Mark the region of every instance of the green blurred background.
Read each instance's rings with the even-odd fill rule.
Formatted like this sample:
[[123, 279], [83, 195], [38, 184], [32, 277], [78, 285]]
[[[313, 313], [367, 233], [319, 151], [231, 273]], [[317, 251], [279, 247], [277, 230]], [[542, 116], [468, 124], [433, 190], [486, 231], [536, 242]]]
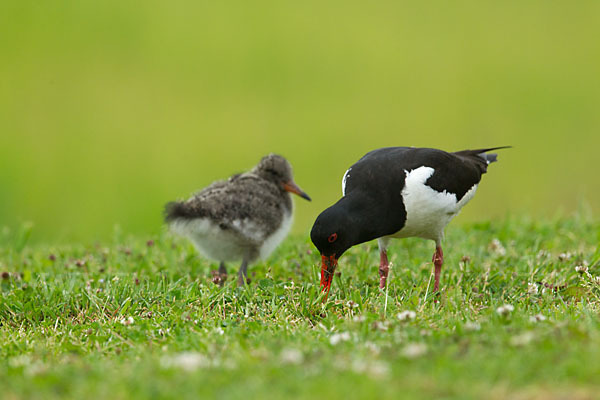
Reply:
[[600, 190], [596, 157], [600, 143], [600, 2], [510, 1], [506, 2], [288, 1], [45, 1], [5, 0], [0, 3], [0, 226], [16, 227], [27, 221], [34, 222], [34, 239], [52, 242], [106, 239], [118, 223], [125, 232], [152, 234], [162, 229], [161, 212], [166, 201], [187, 196], [212, 181], [252, 167], [267, 152], [278, 152], [293, 163], [297, 183], [315, 199], [311, 204], [297, 198], [295, 232], [307, 232], [317, 214], [340, 196], [341, 177], [348, 166], [370, 149], [395, 145], [428, 146], [448, 150], [513, 144], [490, 169], [476, 197], [460, 217], [462, 221], [499, 217], [506, 214], [525, 213], [541, 218], [575, 210], [584, 201], [597, 213]]

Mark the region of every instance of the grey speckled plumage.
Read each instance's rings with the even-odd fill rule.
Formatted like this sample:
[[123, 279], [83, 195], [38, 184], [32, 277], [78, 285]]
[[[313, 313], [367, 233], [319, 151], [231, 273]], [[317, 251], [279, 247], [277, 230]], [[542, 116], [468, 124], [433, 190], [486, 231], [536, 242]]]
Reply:
[[[175, 232], [190, 239], [201, 253], [207, 257], [222, 262], [243, 259], [238, 282], [243, 284], [246, 266], [260, 257], [265, 258], [283, 240], [290, 228], [293, 210], [292, 200], [289, 193], [295, 193], [308, 200], [310, 199], [293, 181], [292, 168], [286, 159], [278, 155], [271, 154], [264, 157], [251, 171], [233, 176], [226, 180], [215, 182], [185, 201], [167, 203], [165, 210], [165, 220]], [[220, 269], [224, 272], [225, 268], [223, 264]]]

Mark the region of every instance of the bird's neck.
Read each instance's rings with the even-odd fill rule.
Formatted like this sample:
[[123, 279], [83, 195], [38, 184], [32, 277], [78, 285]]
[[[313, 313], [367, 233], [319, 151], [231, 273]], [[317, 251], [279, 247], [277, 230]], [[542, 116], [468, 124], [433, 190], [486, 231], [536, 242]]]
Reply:
[[[359, 193], [352, 192], [341, 199], [338, 204], [342, 211], [345, 215], [349, 230], [351, 230], [354, 237], [355, 244], [366, 242], [384, 236], [392, 234], [401, 229], [405, 219], [405, 214], [402, 204], [389, 205], [383, 204], [378, 199]], [[389, 211], [394, 208], [403, 208], [400, 213]]]

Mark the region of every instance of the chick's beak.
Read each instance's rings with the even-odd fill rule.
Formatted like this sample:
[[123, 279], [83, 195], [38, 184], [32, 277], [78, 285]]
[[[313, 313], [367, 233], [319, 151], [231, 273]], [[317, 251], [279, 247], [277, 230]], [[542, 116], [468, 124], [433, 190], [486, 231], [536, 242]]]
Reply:
[[293, 193], [311, 202], [311, 198], [302, 190], [296, 184], [293, 180], [290, 180], [290, 181], [283, 184], [283, 186], [284, 190], [288, 192]]
[[320, 284], [323, 291], [329, 292], [334, 273], [337, 266], [338, 261], [334, 255], [329, 256], [321, 255], [322, 261], [321, 280]]

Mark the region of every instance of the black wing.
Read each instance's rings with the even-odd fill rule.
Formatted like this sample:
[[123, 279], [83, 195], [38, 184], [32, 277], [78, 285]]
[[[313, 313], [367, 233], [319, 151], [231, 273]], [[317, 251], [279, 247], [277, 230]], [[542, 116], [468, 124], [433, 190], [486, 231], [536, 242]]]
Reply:
[[389, 196], [401, 198], [401, 192], [404, 187], [406, 172], [424, 166], [434, 168], [434, 174], [427, 180], [426, 184], [436, 191], [454, 193], [459, 201], [475, 184], [479, 183], [482, 174], [486, 172], [488, 163], [495, 161], [495, 155], [484, 153], [499, 148], [468, 150], [454, 153], [450, 153], [440, 150], [428, 148], [394, 147], [388, 147], [375, 150], [368, 153], [350, 167], [346, 177], [345, 190], [346, 195], [357, 189], [369, 192], [377, 196]]

